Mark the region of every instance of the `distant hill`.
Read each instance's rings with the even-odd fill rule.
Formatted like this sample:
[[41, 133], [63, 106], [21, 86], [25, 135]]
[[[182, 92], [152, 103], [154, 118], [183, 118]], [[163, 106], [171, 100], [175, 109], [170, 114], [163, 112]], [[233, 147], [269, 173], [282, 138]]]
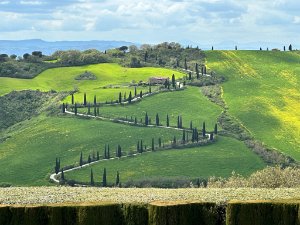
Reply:
[[128, 46], [134, 44], [134, 43], [123, 41], [59, 41], [51, 42], [45, 41], [38, 39], [32, 39], [30, 40], [20, 40], [16, 41], [8, 40], [0, 40], [0, 53], [5, 53], [10, 55], [15, 54], [21, 57], [25, 53], [30, 53], [33, 51], [41, 51], [45, 54], [48, 55], [58, 50], [67, 50], [74, 49], [78, 50], [95, 49], [103, 51], [109, 49], [123, 46], [124, 45]]

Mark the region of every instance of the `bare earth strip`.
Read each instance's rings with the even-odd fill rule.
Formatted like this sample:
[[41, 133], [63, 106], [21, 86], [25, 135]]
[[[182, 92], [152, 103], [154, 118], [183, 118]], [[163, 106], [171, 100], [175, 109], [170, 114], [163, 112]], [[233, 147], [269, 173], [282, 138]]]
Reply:
[[233, 189], [198, 188], [178, 189], [156, 189], [152, 188], [148, 189], [128, 188], [94, 188], [78, 187], [74, 188], [70, 187], [12, 187], [10, 188], [0, 188], [0, 204], [42, 204], [65, 203], [101, 202], [134, 203], [147, 203], [158, 200], [165, 201], [201, 201], [223, 203], [232, 200], [271, 200], [296, 199], [300, 200], [300, 188], [294, 189], [290, 188], [280, 189], [251, 189], [247, 188]]

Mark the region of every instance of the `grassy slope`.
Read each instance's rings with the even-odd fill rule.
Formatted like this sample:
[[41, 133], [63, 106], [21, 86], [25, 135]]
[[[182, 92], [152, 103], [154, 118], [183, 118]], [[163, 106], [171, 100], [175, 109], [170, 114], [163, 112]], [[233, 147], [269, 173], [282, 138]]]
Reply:
[[169, 130], [153, 128], [140, 128], [113, 123], [94, 120], [72, 118], [42, 117], [23, 122], [23, 125], [19, 125], [12, 128], [10, 134], [12, 137], [0, 145], [0, 181], [11, 183], [15, 185], [43, 185], [48, 184], [49, 175], [53, 170], [55, 163], [55, 157], [61, 157], [61, 164], [63, 166], [75, 163], [79, 161], [80, 152], [83, 151], [85, 160], [92, 151], [99, 151], [102, 155], [105, 143], [109, 143], [111, 147], [111, 155], [114, 155], [117, 143], [122, 146], [124, 150], [136, 149], [137, 140], [143, 139], [145, 144], [150, 146], [152, 136], [157, 140], [160, 136], [165, 141], [171, 140], [174, 135], [178, 134], [178, 139], [183, 133], [173, 130]]
[[244, 125], [248, 128], [255, 137], [270, 146], [274, 147], [300, 161], [300, 103], [300, 94], [299, 90], [300, 86], [300, 68], [299, 64], [300, 60], [300, 55], [296, 52], [277, 52], [255, 51], [207, 51], [207, 56], [208, 66], [219, 73], [227, 77], [229, 81], [223, 84], [224, 92], [224, 98], [229, 107], [229, 112], [241, 120]]
[[120, 172], [121, 181], [124, 182], [132, 179], [135, 180], [137, 179], [165, 177], [179, 177], [184, 176], [194, 178], [200, 177], [205, 178], [212, 176], [218, 176], [227, 177], [231, 175], [232, 171], [235, 171], [240, 174], [247, 175], [255, 171], [264, 167], [264, 163], [248, 149], [244, 145], [242, 142], [226, 137], [219, 137], [219, 141], [218, 144], [194, 148], [175, 150], [170, 150], [145, 153], [139, 156], [108, 161], [100, 162], [90, 167], [68, 173], [66, 173], [66, 178], [89, 182], [90, 178], [90, 168], [93, 168], [94, 174], [98, 182], [100, 182], [103, 172], [103, 168], [107, 169], [108, 182], [114, 182], [117, 171]]
[[[43, 91], [48, 91], [52, 89], [58, 91], [69, 91], [79, 88], [79, 93], [75, 96], [75, 100], [82, 102], [82, 93], [86, 92], [87, 94], [88, 101], [93, 101], [94, 95], [97, 95], [98, 100], [104, 101], [113, 99], [116, 100], [120, 91], [124, 92], [128, 88], [118, 89], [105, 89], [101, 88], [111, 84], [118, 85], [128, 84], [133, 81], [139, 82], [140, 80], [148, 82], [149, 77], [154, 76], [171, 77], [173, 73], [178, 77], [183, 77], [181, 73], [167, 69], [161, 68], [124, 68], [117, 64], [98, 64], [96, 65], [92, 65], [73, 67], [68, 67], [49, 69], [43, 72], [33, 79], [26, 79], [6, 78], [0, 77], [0, 95], [6, 94], [14, 90], [32, 89], [31, 90], [39, 89]], [[97, 80], [84, 80], [80, 81], [73, 79], [84, 72], [89, 71], [97, 76]]]
[[[120, 118], [119, 117], [137, 117], [138, 122], [141, 118], [144, 122], [146, 111], [154, 124], [155, 122], [155, 117], [157, 112], [159, 115], [161, 124], [166, 125], [166, 117], [169, 113], [170, 125], [175, 126], [177, 125], [177, 119], [178, 115], [182, 115], [183, 125], [185, 127], [190, 127], [190, 121], [193, 121], [193, 126], [202, 129], [202, 124], [205, 120], [208, 130], [212, 130], [219, 114], [221, 113], [221, 108], [209, 101], [201, 92], [199, 88], [195, 87], [188, 87], [186, 90], [182, 91], [162, 93], [154, 96], [146, 98], [142, 101], [136, 104], [123, 106], [103, 107], [100, 110], [101, 115]], [[87, 109], [79, 109], [82, 111]]]

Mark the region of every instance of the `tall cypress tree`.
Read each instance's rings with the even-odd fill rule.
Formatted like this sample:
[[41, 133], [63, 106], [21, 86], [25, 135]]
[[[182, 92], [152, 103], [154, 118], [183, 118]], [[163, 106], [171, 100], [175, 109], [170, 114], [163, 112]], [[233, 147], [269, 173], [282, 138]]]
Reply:
[[289, 46], [289, 51], [292, 51], [293, 49], [291, 43]]
[[186, 139], [186, 132], [187, 131], [183, 130], [182, 142], [185, 143]]
[[92, 159], [91, 161], [91, 157], [89, 153], [88, 159], [88, 163], [91, 163]]
[[143, 151], [143, 140], [141, 140], [140, 143], [140, 153], [144, 152]]
[[96, 95], [94, 95], [94, 105], [98, 104], [97, 103]]
[[83, 153], [81, 151], [79, 164], [81, 167], [83, 164]]
[[185, 57], [184, 62], [184, 66], [185, 70], [189, 69], [187, 67], [187, 59]]
[[74, 94], [71, 94], [71, 102], [73, 106], [74, 104]]
[[61, 175], [60, 180], [64, 181], [65, 179], [64, 172], [63, 168], [61, 171]]
[[174, 136], [173, 139], [173, 144], [176, 145], [176, 136]]
[[119, 171], [117, 171], [116, 180], [116, 185], [115, 183], [116, 187], [118, 187], [120, 186], [120, 178]]
[[106, 168], [104, 168], [102, 180], [102, 185], [103, 187], [107, 187], [107, 179]]
[[210, 140], [212, 141], [214, 138], [214, 133], [212, 131], [210, 134]]
[[137, 151], [139, 154], [140, 150], [140, 145], [138, 144], [140, 144], [138, 140], [137, 145]]
[[198, 63], [197, 62], [195, 67], [197, 79], [199, 79], [200, 78], [199, 69]]
[[159, 123], [159, 116], [157, 112], [156, 117], [156, 126], [157, 126], [161, 125]]
[[85, 107], [87, 103], [86, 97], [86, 93], [84, 93], [84, 100], [83, 103]]
[[140, 98], [142, 98], [143, 97], [143, 93], [141, 89], [140, 94]]
[[55, 172], [57, 175], [59, 171], [60, 170], [58, 158], [56, 158]]
[[201, 70], [202, 77], [204, 74], [204, 67], [202, 65]]
[[176, 87], [176, 83], [175, 76], [173, 73], [172, 78], [172, 85], [174, 89]]
[[62, 113], [65, 113], [65, 103], [63, 103], [62, 106]]
[[118, 100], [120, 104], [122, 101], [122, 95], [120, 91], [119, 93], [119, 100]]
[[149, 120], [147, 112], [146, 111], [145, 120], [145, 125], [148, 126], [149, 124]]
[[167, 113], [166, 125], [168, 128], [170, 124], [169, 123], [169, 117]]
[[131, 91], [130, 91], [128, 99], [128, 103], [131, 103], [132, 99], [132, 95]]
[[98, 152], [97, 150], [97, 158], [96, 158], [98, 162], [100, 159], [99, 150]]
[[154, 138], [152, 138], [152, 151], [156, 150], [155, 149], [154, 142]]
[[190, 128], [192, 131], [193, 128], [193, 124], [191, 120], [190, 122]]
[[162, 141], [160, 137], [159, 136], [158, 143], [159, 148], [161, 148], [162, 144]]
[[105, 159], [109, 158], [107, 156], [107, 145], [105, 143], [104, 155], [104, 159]]
[[93, 186], [95, 185], [94, 180], [93, 171], [91, 168], [90, 179], [90, 185]]
[[206, 131], [205, 122], [203, 122], [202, 134], [204, 138], [206, 134]]
[[134, 94], [135, 98], [137, 95], [137, 89], [135, 85]]
[[75, 103], [74, 108], [74, 112], [76, 116], [77, 114], [77, 104]]
[[214, 134], [217, 134], [218, 132], [217, 124], [215, 124], [214, 130]]
[[189, 72], [189, 80], [192, 80], [192, 74], [193, 73]]

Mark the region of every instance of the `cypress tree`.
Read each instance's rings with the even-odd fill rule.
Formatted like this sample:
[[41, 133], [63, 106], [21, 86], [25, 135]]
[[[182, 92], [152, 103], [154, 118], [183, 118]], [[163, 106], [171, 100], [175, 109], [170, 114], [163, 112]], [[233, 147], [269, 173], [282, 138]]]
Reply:
[[93, 186], [94, 186], [95, 183], [94, 182], [93, 170], [91, 168], [90, 179], [90, 185]]
[[149, 124], [149, 120], [147, 112], [146, 111], [145, 120], [145, 125], [148, 126]]
[[199, 135], [198, 130], [199, 129], [195, 128], [195, 139], [198, 143], [199, 141]]
[[206, 131], [205, 122], [203, 122], [202, 134], [204, 138], [206, 134]]
[[197, 187], [199, 188], [200, 186], [200, 179], [198, 178], [196, 182]]
[[61, 172], [61, 176], [60, 180], [64, 181], [65, 180], [64, 171], [62, 168]]
[[217, 124], [215, 124], [214, 130], [214, 134], [217, 134], [218, 133]]
[[168, 79], [166, 79], [164, 83], [164, 87], [167, 88], [168, 86]]
[[128, 103], [131, 103], [132, 98], [132, 94], [131, 91], [130, 91], [128, 99]]
[[140, 153], [144, 152], [143, 151], [143, 140], [141, 140], [140, 143]]
[[106, 172], [106, 168], [104, 168], [102, 180], [102, 186], [105, 187], [107, 186], [107, 181]]
[[214, 133], [212, 131], [210, 134], [210, 140], [212, 141], [214, 138]]
[[185, 143], [186, 137], [186, 133], [184, 129], [183, 131], [182, 142]]
[[204, 74], [204, 67], [202, 65], [201, 70], [202, 77]]
[[94, 105], [98, 104], [97, 103], [96, 95], [94, 95]]
[[74, 94], [72, 94], [71, 97], [71, 102], [73, 106], [74, 104]]
[[186, 71], [187, 69], [187, 59], [185, 57], [184, 62], [184, 67]]
[[286, 47], [284, 46], [283, 50], [284, 48], [284, 51], [286, 51]]
[[62, 106], [62, 113], [65, 113], [65, 103], [63, 103]]
[[94, 115], [96, 118], [97, 114], [97, 109], [95, 105], [94, 107]]
[[60, 170], [59, 165], [58, 158], [56, 158], [55, 172], [57, 175], [59, 171]]
[[83, 164], [83, 153], [81, 151], [80, 158], [80, 162], [79, 163], [81, 167]]
[[213, 52], [214, 49], [213, 45], [211, 49]]
[[135, 116], [134, 123], [137, 124], [137, 118]]
[[152, 138], [152, 150], [153, 152], [155, 147], [154, 144], [154, 138]]
[[121, 151], [121, 147], [119, 144], [116, 151], [116, 157], [120, 158], [122, 154]]
[[193, 129], [193, 125], [191, 120], [190, 122], [190, 127], [191, 131]]
[[176, 136], [174, 136], [173, 139], [173, 144], [176, 145]]
[[204, 68], [204, 74], [207, 74], [207, 69], [205, 65]]
[[135, 85], [134, 94], [135, 98], [137, 95], [137, 89]]
[[140, 152], [140, 148], [139, 141], [137, 143], [137, 152], [139, 153]]
[[148, 54], [147, 50], [144, 55], [144, 62], [147, 62]]
[[142, 98], [143, 94], [142, 89], [140, 92], [140, 98]]
[[196, 63], [195, 69], [196, 71], [197, 79], [199, 79], [200, 78], [199, 69], [198, 63]]
[[174, 89], [176, 85], [175, 75], [173, 73], [172, 78], [172, 85]]
[[167, 113], [167, 115], [166, 126], [169, 127], [169, 117]]
[[260, 46], [260, 51], [262, 51], [262, 48]]
[[189, 72], [189, 80], [193, 79], [192, 78], [192, 74], [193, 73]]
[[91, 161], [91, 157], [89, 153], [88, 159], [88, 163], [91, 163], [92, 159]]
[[109, 158], [107, 156], [107, 145], [105, 143], [104, 155], [104, 159], [105, 159]]
[[235, 46], [235, 50], [237, 50], [237, 46]]
[[77, 104], [75, 102], [74, 111], [75, 115], [77, 115]]
[[99, 151], [97, 151], [97, 161], [101, 160], [100, 159]]
[[290, 51], [294, 50], [292, 49], [292, 45], [290, 43], [289, 47], [289, 51]]
[[159, 148], [161, 148], [162, 142], [161, 138], [158, 139], [158, 144]]
[[84, 93], [84, 100], [83, 103], [85, 107], [87, 103], [86, 97], [86, 93]]
[[159, 126], [159, 116], [157, 112], [156, 117], [156, 126]]
[[117, 171], [116, 180], [116, 185], [115, 183], [116, 187], [118, 187], [120, 186], [120, 180], [119, 171]]
[[122, 95], [120, 91], [119, 93], [119, 100], [118, 100], [120, 104], [122, 101]]

